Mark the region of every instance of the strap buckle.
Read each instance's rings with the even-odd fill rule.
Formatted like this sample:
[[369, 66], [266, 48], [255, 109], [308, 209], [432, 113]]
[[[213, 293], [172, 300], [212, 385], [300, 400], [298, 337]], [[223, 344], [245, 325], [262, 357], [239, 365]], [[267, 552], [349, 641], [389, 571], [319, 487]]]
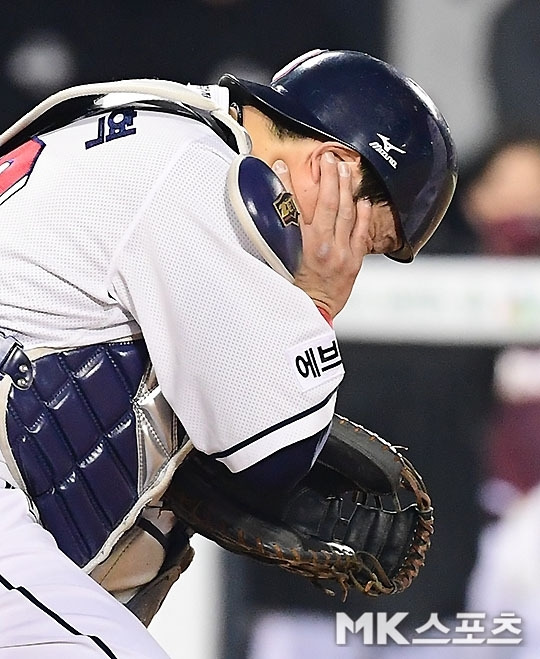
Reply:
[[15, 387], [22, 390], [29, 389], [34, 379], [34, 369], [31, 361], [24, 351], [21, 343], [12, 336], [6, 336], [0, 332], [0, 378], [6, 375], [10, 377]]

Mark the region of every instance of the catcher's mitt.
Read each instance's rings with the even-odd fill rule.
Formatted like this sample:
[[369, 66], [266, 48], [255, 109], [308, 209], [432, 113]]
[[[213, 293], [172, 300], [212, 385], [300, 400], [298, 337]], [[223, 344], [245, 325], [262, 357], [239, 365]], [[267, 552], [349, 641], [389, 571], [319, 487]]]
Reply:
[[311, 471], [281, 503], [248, 510], [235, 496], [232, 478], [225, 468], [214, 460], [194, 451], [179, 468], [166, 495], [166, 503], [190, 528], [233, 552], [246, 555], [308, 578], [332, 595], [337, 584], [342, 588], [344, 600], [350, 588], [356, 588], [371, 596], [401, 592], [409, 586], [423, 564], [433, 530], [433, 515], [430, 498], [420, 476], [408, 460], [394, 447], [373, 433], [336, 415], [328, 441]]

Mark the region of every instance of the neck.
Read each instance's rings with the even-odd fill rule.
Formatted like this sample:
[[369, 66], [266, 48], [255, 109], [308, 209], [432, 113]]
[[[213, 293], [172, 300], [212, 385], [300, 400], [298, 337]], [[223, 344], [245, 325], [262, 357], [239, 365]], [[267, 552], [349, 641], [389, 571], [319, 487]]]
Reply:
[[273, 134], [271, 130], [271, 122], [263, 113], [251, 106], [247, 106], [243, 108], [243, 124], [250, 136], [253, 144], [251, 154], [252, 155], [259, 158], [271, 166], [277, 159], [283, 159], [287, 149], [285, 142]]

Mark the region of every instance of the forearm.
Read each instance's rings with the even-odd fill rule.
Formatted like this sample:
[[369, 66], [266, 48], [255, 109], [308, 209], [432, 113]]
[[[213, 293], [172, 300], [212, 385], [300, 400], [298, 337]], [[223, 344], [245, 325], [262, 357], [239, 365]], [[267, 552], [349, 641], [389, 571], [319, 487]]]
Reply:
[[230, 475], [231, 483], [234, 487], [236, 498], [244, 503], [249, 507], [259, 509], [275, 508], [309, 471], [328, 438], [329, 426], [311, 437], [304, 439], [274, 453], [263, 460], [240, 472]]

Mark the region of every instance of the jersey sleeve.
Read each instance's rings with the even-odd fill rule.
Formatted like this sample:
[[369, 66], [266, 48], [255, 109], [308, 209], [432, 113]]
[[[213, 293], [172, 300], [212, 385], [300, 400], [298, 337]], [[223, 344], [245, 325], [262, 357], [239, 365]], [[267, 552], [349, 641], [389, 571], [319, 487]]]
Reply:
[[344, 373], [335, 333], [305, 293], [273, 271], [257, 255], [228, 202], [226, 179], [233, 152], [229, 154], [214, 135], [194, 142], [179, 154], [156, 182], [150, 194], [118, 246], [111, 271], [110, 292], [132, 314], [140, 326], [164, 394], [197, 449], [224, 462], [232, 472], [241, 471], [281, 449], [317, 433], [330, 424], [335, 405], [336, 391]]

